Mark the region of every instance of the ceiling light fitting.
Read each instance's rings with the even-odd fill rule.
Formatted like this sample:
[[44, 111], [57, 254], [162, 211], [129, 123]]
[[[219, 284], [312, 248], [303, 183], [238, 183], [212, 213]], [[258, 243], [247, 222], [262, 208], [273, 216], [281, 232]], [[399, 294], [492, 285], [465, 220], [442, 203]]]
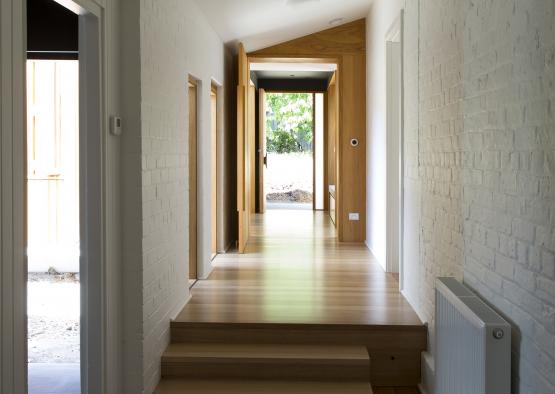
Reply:
[[344, 18], [336, 18], [329, 21], [329, 25], [334, 26], [340, 25], [344, 20]]

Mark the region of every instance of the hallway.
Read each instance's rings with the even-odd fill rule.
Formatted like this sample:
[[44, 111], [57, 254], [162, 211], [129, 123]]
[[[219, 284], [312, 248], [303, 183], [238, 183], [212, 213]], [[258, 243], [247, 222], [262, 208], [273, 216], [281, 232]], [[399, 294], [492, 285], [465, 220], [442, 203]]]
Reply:
[[[217, 392], [217, 384], [227, 380], [238, 381], [237, 392], [256, 392], [260, 380], [272, 383], [264, 386], [268, 393], [282, 393], [279, 382], [291, 382], [293, 392], [347, 393], [350, 386], [354, 393], [369, 393], [371, 386], [416, 386], [420, 372], [420, 353], [426, 346], [427, 330], [400, 292], [396, 278], [385, 273], [363, 244], [339, 243], [328, 213], [315, 211], [269, 210], [264, 214], [254, 215], [250, 227], [251, 235], [244, 254], [218, 255], [214, 261], [214, 270], [207, 280], [200, 280], [191, 288], [192, 298], [171, 324], [171, 342], [162, 356], [162, 381], [158, 387], [158, 394], [174, 393], [193, 381], [201, 385], [198, 392]], [[298, 386], [302, 381], [311, 382], [316, 385]], [[202, 386], [207, 378], [213, 382], [208, 386]]]
[[397, 280], [383, 271], [367, 248], [362, 244], [339, 243], [336, 238], [335, 230], [326, 212], [304, 211], [269, 210], [264, 215], [255, 215], [251, 225], [251, 235], [244, 254], [219, 254], [214, 261], [214, 270], [208, 280], [198, 281], [192, 289], [192, 299], [177, 318], [176, 322], [263, 323], [344, 324], [391, 325], [421, 325], [420, 320], [400, 292]]

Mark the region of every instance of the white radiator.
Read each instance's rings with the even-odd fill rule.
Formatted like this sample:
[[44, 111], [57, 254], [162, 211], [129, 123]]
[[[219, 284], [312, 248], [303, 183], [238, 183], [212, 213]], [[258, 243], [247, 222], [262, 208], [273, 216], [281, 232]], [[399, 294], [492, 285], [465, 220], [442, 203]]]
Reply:
[[438, 278], [436, 282], [436, 312], [435, 329], [436, 333], [435, 388], [436, 394], [510, 394], [511, 348], [511, 327], [507, 322], [465, 286], [454, 278]]

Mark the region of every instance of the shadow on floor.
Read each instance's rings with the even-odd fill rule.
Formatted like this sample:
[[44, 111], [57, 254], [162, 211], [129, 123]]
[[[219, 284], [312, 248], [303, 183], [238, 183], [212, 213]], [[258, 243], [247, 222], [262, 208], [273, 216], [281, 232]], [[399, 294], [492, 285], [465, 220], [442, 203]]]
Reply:
[[28, 394], [80, 394], [80, 364], [49, 363], [28, 363]]
[[266, 202], [266, 209], [273, 210], [280, 210], [278, 209], [287, 210], [313, 210], [313, 204], [311, 203], [304, 203], [284, 202]]

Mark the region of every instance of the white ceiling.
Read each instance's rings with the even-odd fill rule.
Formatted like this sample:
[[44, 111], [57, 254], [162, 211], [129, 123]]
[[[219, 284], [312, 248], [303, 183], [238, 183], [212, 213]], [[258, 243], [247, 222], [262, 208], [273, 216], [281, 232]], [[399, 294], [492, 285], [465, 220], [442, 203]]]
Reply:
[[247, 52], [260, 49], [332, 27], [329, 22], [335, 19], [342, 18], [341, 24], [365, 17], [368, 13], [372, 0], [194, 0], [203, 12], [213, 27], [225, 43], [240, 41], [244, 43]]

